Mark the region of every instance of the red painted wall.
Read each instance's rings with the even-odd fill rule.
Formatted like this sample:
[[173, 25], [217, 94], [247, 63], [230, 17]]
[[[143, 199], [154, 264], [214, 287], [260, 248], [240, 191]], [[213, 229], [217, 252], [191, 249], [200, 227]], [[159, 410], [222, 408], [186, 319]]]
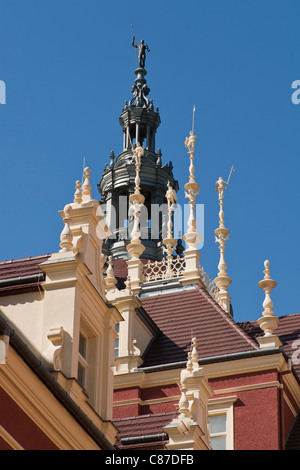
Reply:
[[[277, 371], [263, 371], [258, 373], [237, 375], [210, 380], [210, 384], [214, 390], [220, 390], [231, 388], [247, 387], [251, 389], [243, 391], [231, 391], [223, 395], [236, 395], [238, 398], [234, 405], [234, 432], [235, 440], [234, 445], [236, 450], [274, 450], [281, 449], [293, 419], [290, 409], [282, 404], [282, 391], [274, 384], [280, 381], [280, 377]], [[143, 400], [150, 400], [181, 395], [176, 384], [143, 389], [135, 388], [129, 388], [115, 391], [114, 402], [135, 398]], [[153, 413], [161, 413], [173, 411], [178, 403], [178, 398], [170, 402], [164, 402], [148, 405], [125, 405], [114, 408], [114, 418], [118, 418]], [[261, 384], [262, 388], [250, 388]], [[219, 393], [217, 397], [224, 396]], [[281, 421], [283, 425], [281, 432]]]
[[[0, 424], [22, 447], [26, 450], [58, 450], [56, 446], [53, 443], [19, 406], [10, 398], [4, 390], [0, 386]], [[8, 444], [2, 439], [0, 439], [0, 450], [5, 450], [9, 448]]]

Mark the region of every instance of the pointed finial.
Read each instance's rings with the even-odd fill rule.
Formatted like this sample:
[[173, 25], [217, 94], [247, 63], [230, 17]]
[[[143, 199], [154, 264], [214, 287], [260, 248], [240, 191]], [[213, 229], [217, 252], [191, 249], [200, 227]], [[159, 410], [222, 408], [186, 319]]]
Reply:
[[109, 256], [108, 259], [108, 266], [106, 272], [105, 282], [107, 290], [107, 291], [110, 290], [114, 289], [117, 283], [117, 279], [115, 279], [114, 271], [113, 266], [113, 261], [112, 256]]
[[128, 274], [127, 279], [125, 282], [126, 289], [129, 293], [133, 292], [131, 290], [131, 282], [130, 277]]
[[187, 393], [187, 390], [185, 386], [181, 384], [180, 389], [181, 393], [181, 397], [179, 401], [178, 412], [179, 410], [179, 418], [185, 418], [190, 416], [189, 403], [186, 393]]
[[265, 260], [264, 264], [265, 270], [263, 271], [264, 273], [264, 279], [271, 279], [270, 276], [271, 270], [270, 272], [269, 266], [270, 268], [270, 262], [269, 260]]
[[190, 351], [188, 354], [188, 358], [186, 366], [186, 368], [188, 371], [192, 371], [193, 369], [192, 357], [192, 353]]
[[197, 369], [199, 368], [198, 359], [197, 343], [197, 339], [195, 337], [193, 338], [192, 339], [192, 345], [191, 358], [193, 365], [193, 369]]
[[91, 199], [91, 186], [89, 181], [90, 177], [90, 169], [89, 167], [85, 167], [83, 176], [84, 180], [82, 187], [82, 194], [84, 203], [86, 201], [92, 200]]
[[264, 269], [264, 279], [259, 282], [258, 286], [265, 291], [265, 298], [263, 304], [264, 311], [262, 313], [262, 317], [258, 320], [258, 324], [264, 332], [264, 336], [272, 336], [279, 323], [279, 319], [275, 315], [273, 309], [274, 305], [270, 295], [272, 289], [277, 286], [276, 281], [272, 280], [270, 276], [271, 271], [269, 270], [270, 264], [269, 259], [264, 262], [265, 271]]
[[81, 187], [81, 183], [78, 179], [76, 182], [76, 189], [74, 195], [74, 203], [82, 204], [82, 196]]
[[189, 249], [196, 249], [196, 248], [202, 237], [197, 230], [197, 223], [195, 215], [195, 201], [196, 197], [199, 193], [200, 185], [195, 182], [194, 167], [194, 161], [195, 141], [196, 137], [192, 131], [190, 131], [190, 136], [185, 139], [185, 145], [188, 149], [188, 153], [190, 157], [189, 176], [189, 182], [185, 184], [185, 197], [189, 199], [190, 213], [188, 221], [188, 228], [187, 232], [183, 237]]
[[227, 290], [232, 281], [229, 277], [227, 273], [227, 265], [225, 261], [225, 251], [226, 247], [225, 243], [229, 238], [229, 230], [225, 226], [223, 205], [224, 207], [224, 194], [227, 187], [228, 182], [227, 184], [220, 176], [218, 180], [215, 184], [216, 191], [218, 195], [220, 209], [219, 210], [219, 227], [215, 231], [215, 241], [219, 244], [220, 256], [218, 267], [218, 272], [217, 277], [213, 280], [219, 290], [220, 305], [227, 313], [231, 312], [230, 296]]
[[73, 248], [73, 236], [72, 232], [70, 228], [70, 217], [71, 205], [68, 204], [64, 209], [64, 216], [63, 218], [64, 228], [61, 233], [60, 238], [61, 241], [60, 244], [61, 249], [60, 252], [67, 252], [72, 250]]

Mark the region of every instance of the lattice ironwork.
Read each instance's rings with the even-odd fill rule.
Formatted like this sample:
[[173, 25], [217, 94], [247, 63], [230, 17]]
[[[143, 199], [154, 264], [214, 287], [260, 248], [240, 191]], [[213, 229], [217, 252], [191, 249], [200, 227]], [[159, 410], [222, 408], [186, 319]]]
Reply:
[[166, 279], [179, 277], [182, 273], [185, 267], [185, 259], [178, 256], [169, 261], [163, 257], [162, 261], [153, 261], [149, 260], [143, 267], [143, 282], [147, 282]]
[[[163, 280], [171, 278], [175, 278], [181, 276], [185, 268], [185, 259], [179, 256], [178, 256], [169, 261], [165, 258], [163, 258], [162, 261], [154, 261], [150, 260], [144, 265], [143, 270], [143, 282], [146, 283], [152, 281]], [[221, 299], [219, 289], [215, 283], [209, 278], [208, 274], [204, 271], [203, 267], [200, 267], [200, 273], [202, 281], [205, 286], [207, 291], [216, 302], [223, 308]]]

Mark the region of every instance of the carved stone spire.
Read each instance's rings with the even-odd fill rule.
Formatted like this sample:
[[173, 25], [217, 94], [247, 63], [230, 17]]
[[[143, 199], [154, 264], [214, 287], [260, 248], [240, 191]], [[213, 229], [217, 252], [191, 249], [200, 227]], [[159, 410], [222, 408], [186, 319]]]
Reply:
[[76, 182], [76, 189], [74, 195], [74, 203], [82, 204], [82, 196], [81, 183], [78, 179]]
[[64, 227], [61, 233], [60, 238], [60, 246], [61, 248], [60, 253], [72, 251], [73, 247], [73, 236], [72, 232], [70, 228], [70, 213], [72, 209], [71, 205], [69, 204], [65, 206], [64, 211], [64, 215], [63, 219]]
[[264, 337], [257, 338], [261, 347], [281, 346], [281, 343], [277, 335], [274, 335], [274, 331], [275, 331], [279, 324], [279, 318], [275, 317], [273, 309], [274, 305], [270, 295], [272, 289], [277, 286], [276, 281], [272, 280], [270, 276], [270, 263], [267, 259], [264, 263], [265, 270], [264, 271], [264, 279], [259, 282], [258, 286], [265, 291], [265, 298], [263, 304], [264, 311], [262, 313], [262, 317], [258, 319], [257, 323], [264, 332]]
[[196, 197], [199, 193], [200, 185], [195, 182], [195, 173], [194, 160], [196, 135], [191, 130], [189, 136], [185, 140], [185, 145], [188, 149], [190, 163], [189, 168], [189, 181], [185, 185], [185, 197], [189, 199], [190, 212], [188, 222], [188, 228], [183, 238], [188, 248], [184, 251], [185, 257], [185, 270], [183, 273], [184, 278], [181, 282], [184, 284], [191, 284], [196, 283], [201, 285], [204, 287], [201, 277], [200, 270], [200, 254], [197, 247], [202, 237], [197, 230], [197, 224], [195, 214]]
[[82, 187], [82, 198], [83, 202], [91, 201], [92, 200], [91, 193], [91, 186], [89, 181], [90, 177], [90, 169], [91, 168], [87, 167], [84, 170], [84, 177], [83, 175], [84, 181]]
[[117, 283], [117, 279], [115, 277], [113, 267], [113, 263], [112, 256], [109, 256], [108, 261], [108, 267], [106, 271], [106, 275], [105, 279], [106, 289], [107, 291], [112, 290], [114, 290]]
[[225, 191], [227, 184], [220, 176], [216, 184], [216, 191], [218, 194], [219, 203], [220, 207], [219, 216], [219, 227], [215, 231], [215, 240], [219, 245], [220, 254], [220, 258], [218, 266], [219, 271], [217, 276], [214, 280], [214, 282], [217, 286], [219, 290], [219, 296], [221, 305], [224, 310], [229, 314], [231, 310], [230, 303], [231, 298], [227, 290], [232, 281], [229, 277], [227, 273], [227, 266], [225, 261], [225, 257], [224, 253], [226, 248], [225, 243], [229, 238], [229, 230], [225, 226], [223, 205], [224, 207], [224, 199]]
[[194, 161], [195, 145], [196, 137], [192, 131], [190, 131], [190, 136], [185, 139], [185, 145], [188, 149], [188, 153], [190, 157], [189, 176], [189, 182], [184, 186], [185, 190], [185, 197], [189, 199], [190, 211], [188, 222], [188, 228], [187, 232], [183, 237], [189, 249], [195, 249], [200, 241], [202, 236], [197, 232], [197, 227], [195, 213], [195, 200], [197, 195], [199, 195], [200, 185], [195, 182], [195, 178], [194, 171], [195, 173]]

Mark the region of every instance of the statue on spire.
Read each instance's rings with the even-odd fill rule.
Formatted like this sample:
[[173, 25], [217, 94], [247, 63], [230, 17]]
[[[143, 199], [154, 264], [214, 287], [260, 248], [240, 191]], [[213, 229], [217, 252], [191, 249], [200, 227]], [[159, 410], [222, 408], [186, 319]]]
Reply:
[[150, 49], [147, 44], [146, 46], [143, 39], [141, 40], [139, 45], [135, 44], [135, 39], [134, 30], [133, 33], [132, 46], [137, 49], [138, 49], [138, 53], [139, 67], [141, 68], [145, 68], [146, 49], [149, 53], [150, 51]]

